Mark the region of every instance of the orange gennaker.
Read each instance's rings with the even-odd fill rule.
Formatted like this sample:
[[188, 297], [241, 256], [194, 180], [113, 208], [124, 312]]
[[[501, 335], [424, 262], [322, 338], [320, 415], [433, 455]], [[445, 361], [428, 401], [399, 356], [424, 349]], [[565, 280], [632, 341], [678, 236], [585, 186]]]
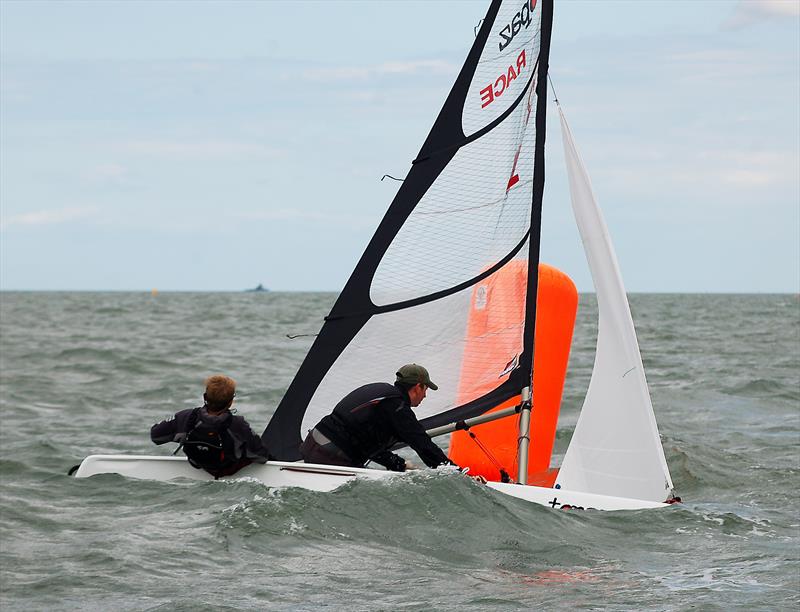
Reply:
[[[578, 303], [577, 288], [568, 276], [552, 266], [540, 263], [539, 271], [534, 350], [534, 373], [527, 483], [540, 486], [553, 486], [557, 472], [550, 464]], [[477, 397], [496, 387], [499, 381], [514, 365], [524, 316], [527, 261], [516, 259], [477, 285], [473, 290], [458, 395], [459, 404]], [[518, 417], [508, 417], [474, 427], [470, 430], [514, 480], [517, 476]], [[494, 482], [501, 479], [499, 469], [467, 432], [455, 431], [450, 438], [449, 459], [463, 467], [470, 467], [470, 475], [481, 475]], [[490, 412], [519, 404], [521, 399], [517, 396], [493, 408]]]

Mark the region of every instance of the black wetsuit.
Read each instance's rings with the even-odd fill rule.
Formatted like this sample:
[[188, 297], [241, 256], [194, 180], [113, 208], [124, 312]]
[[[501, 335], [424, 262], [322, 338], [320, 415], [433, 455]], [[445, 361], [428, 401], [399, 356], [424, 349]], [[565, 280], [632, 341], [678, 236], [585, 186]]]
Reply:
[[[323, 418], [314, 429], [323, 436], [322, 440], [311, 432], [301, 447], [301, 453], [307, 462], [333, 463], [340, 465], [363, 466], [369, 459], [395, 471], [405, 471], [405, 460], [388, 450], [397, 443], [403, 442], [409, 445], [429, 468], [451, 463], [445, 454], [430, 438], [412, 411], [408, 393], [400, 387], [386, 383], [374, 383], [360, 387], [349, 394], [338, 403], [331, 414]], [[326, 438], [330, 444], [324, 444]]]
[[[261, 438], [254, 433], [243, 416], [229, 415], [227, 410], [218, 415], [212, 415], [207, 412], [206, 407], [201, 407], [198, 413], [198, 419], [211, 424], [222, 423], [226, 418], [230, 418], [231, 422], [227, 429], [227, 433], [233, 441], [233, 446], [236, 462], [221, 470], [205, 470], [215, 476], [231, 475], [243, 467], [252, 463], [265, 463], [269, 457], [267, 451], [262, 445]], [[189, 428], [190, 418], [195, 409], [188, 409], [177, 412], [172, 418], [153, 425], [151, 429], [151, 439], [155, 444], [160, 445], [169, 442], [182, 442]]]

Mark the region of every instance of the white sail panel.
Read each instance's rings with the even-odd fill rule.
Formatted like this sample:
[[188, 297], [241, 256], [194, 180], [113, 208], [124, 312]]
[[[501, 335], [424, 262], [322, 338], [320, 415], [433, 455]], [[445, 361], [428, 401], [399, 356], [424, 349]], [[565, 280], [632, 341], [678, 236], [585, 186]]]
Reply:
[[535, 126], [532, 109], [536, 97], [531, 87], [529, 99], [524, 100], [508, 117], [481, 138], [462, 147], [424, 195], [393, 240], [375, 273], [369, 296], [375, 305], [385, 305], [412, 299], [450, 288], [475, 277], [507, 255], [523, 240], [530, 226], [533, 161], [535, 138]]
[[[465, 348], [470, 341], [473, 347], [481, 343], [481, 338], [468, 338], [468, 315], [473, 301], [484, 295], [472, 286], [443, 298], [412, 307], [373, 316], [342, 352], [320, 384], [308, 405], [301, 428], [303, 434], [333, 409], [338, 401], [358, 385], [378, 381], [393, 382], [398, 368], [405, 363], [419, 363], [427, 368], [433, 381], [440, 387], [437, 391], [429, 391], [425, 400], [415, 412], [420, 419], [437, 414], [485, 394], [487, 383], [500, 386], [510, 375], [509, 362], [522, 352], [524, 320], [516, 313], [525, 296], [508, 296], [506, 303], [497, 305], [492, 315], [511, 321], [517, 318], [518, 324], [512, 324], [494, 334], [502, 333], [507, 339], [504, 345], [509, 347], [508, 355], [470, 352], [465, 363]], [[465, 374], [473, 384], [468, 389], [459, 379]], [[493, 278], [502, 272], [498, 272], [483, 281], [482, 285], [491, 286]], [[526, 242], [519, 257], [528, 255]], [[503, 307], [513, 310], [509, 313], [499, 312]], [[521, 285], [518, 290], [524, 293], [525, 288]]]
[[462, 120], [464, 135], [469, 136], [492, 122], [505, 112], [522, 93], [534, 74], [539, 53], [542, 9], [537, 0], [506, 0], [501, 5], [480, 58], [465, 102]]
[[673, 486], [664, 455], [652, 406], [630, 310], [617, 261], [604, 219], [595, 199], [588, 174], [578, 153], [564, 115], [559, 107], [563, 140], [573, 209], [592, 275], [597, 297], [599, 317], [597, 347], [593, 372], [583, 407], [557, 479], [557, 486], [566, 489], [659, 502], [667, 501]]

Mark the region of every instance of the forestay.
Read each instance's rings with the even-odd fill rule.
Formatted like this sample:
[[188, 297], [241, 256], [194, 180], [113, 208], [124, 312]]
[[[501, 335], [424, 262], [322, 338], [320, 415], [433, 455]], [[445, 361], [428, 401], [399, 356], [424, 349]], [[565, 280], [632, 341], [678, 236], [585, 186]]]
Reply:
[[[544, 181], [544, 135], [547, 61], [552, 15], [552, 0], [494, 0], [449, 96], [400, 189], [335, 304], [263, 435], [271, 452], [282, 460], [298, 460], [301, 437], [347, 393], [362, 383], [393, 380], [397, 368], [405, 362], [425, 364], [439, 387], [417, 411], [428, 428], [479, 414], [530, 386], [537, 282], [541, 201]], [[524, 318], [503, 330], [513, 348], [501, 356], [465, 354], [467, 315], [472, 299], [483, 301], [491, 298], [473, 287], [516, 259], [529, 265], [528, 283], [516, 303], [525, 305]]]
[[579, 155], [564, 116], [559, 107], [564, 148], [573, 210], [582, 239], [595, 286], [599, 317], [597, 345], [594, 366], [589, 386], [577, 424], [557, 479], [557, 485], [564, 489], [658, 502], [663, 502], [670, 497], [673, 486], [660, 440], [635, 331], [617, 260], [604, 219], [595, 199], [588, 174]]

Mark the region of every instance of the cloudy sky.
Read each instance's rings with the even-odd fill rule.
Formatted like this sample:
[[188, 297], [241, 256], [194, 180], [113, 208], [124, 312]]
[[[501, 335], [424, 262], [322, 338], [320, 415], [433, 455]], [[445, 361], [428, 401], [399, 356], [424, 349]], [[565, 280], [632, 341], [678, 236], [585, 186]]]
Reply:
[[[379, 180], [384, 173], [403, 177], [433, 122], [472, 41], [487, 2], [94, 2], [1, 0], [0, 13], [0, 289], [106, 290], [239, 290], [262, 283], [275, 290], [340, 290], [396, 191], [397, 183]], [[594, 1], [556, 1], [550, 73], [606, 216], [628, 290], [679, 292], [799, 292], [800, 284], [800, 4], [799, 0]], [[592, 290], [570, 209], [556, 114], [550, 111], [542, 259], [569, 272], [581, 290]]]

